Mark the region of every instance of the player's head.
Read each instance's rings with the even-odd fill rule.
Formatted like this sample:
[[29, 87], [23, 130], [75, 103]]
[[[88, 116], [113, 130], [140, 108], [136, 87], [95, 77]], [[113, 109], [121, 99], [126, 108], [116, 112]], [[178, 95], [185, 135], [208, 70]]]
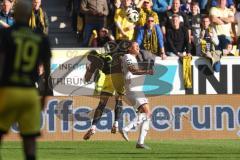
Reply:
[[32, 4], [31, 0], [17, 0], [14, 10], [16, 12], [14, 13], [15, 21], [18, 23], [19, 22], [28, 24], [29, 19], [31, 15], [32, 9]]
[[140, 50], [139, 46], [137, 42], [132, 42], [128, 50], [130, 54], [137, 55], [138, 55]]

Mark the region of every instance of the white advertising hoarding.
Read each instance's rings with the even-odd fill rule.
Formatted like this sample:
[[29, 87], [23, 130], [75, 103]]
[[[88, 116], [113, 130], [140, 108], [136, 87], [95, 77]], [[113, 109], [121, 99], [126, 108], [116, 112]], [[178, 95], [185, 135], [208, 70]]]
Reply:
[[[240, 67], [240, 57], [222, 57], [221, 62], [221, 71], [217, 73], [212, 71], [209, 61], [204, 58], [194, 57], [193, 58], [191, 63], [192, 67], [192, 82], [193, 88], [185, 90], [183, 83], [182, 65], [178, 58], [174, 57], [169, 57], [165, 60], [161, 60], [158, 56], [155, 60], [154, 75], [146, 75], [145, 78], [144, 83], [141, 87], [143, 92], [148, 95], [170, 95], [193, 94], [240, 94], [240, 73], [239, 75]], [[53, 49], [53, 55], [51, 63], [52, 79], [53, 83], [54, 95], [58, 96], [94, 95], [95, 84], [94, 82], [86, 84], [84, 81], [84, 77], [86, 70], [86, 64], [89, 63], [86, 57], [86, 53], [91, 49]], [[100, 52], [101, 52], [101, 48], [95, 48]]]

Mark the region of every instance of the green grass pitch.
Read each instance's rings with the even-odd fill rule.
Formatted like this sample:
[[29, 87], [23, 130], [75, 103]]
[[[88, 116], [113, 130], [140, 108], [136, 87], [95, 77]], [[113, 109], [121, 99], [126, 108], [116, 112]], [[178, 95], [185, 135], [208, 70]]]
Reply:
[[[135, 141], [128, 142], [122, 141], [93, 141], [89, 141], [59, 142], [38, 142], [38, 150], [37, 154], [38, 160], [121, 160], [119, 159], [128, 160], [216, 160], [240, 160], [240, 140], [173, 140], [151, 141], [145, 142], [153, 149], [149, 150], [135, 149]], [[2, 160], [23, 160], [22, 156], [23, 158], [21, 143], [17, 142], [3, 142], [1, 150]]]

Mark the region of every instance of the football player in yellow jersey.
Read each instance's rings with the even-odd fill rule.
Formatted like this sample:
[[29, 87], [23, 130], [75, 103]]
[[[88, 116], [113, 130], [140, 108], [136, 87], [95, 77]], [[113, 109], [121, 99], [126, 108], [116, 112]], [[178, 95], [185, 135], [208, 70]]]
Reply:
[[[40, 133], [40, 122], [41, 104], [37, 89], [35, 87], [35, 82], [37, 81], [38, 75], [37, 69], [40, 64], [43, 64], [45, 69], [46, 80], [50, 72], [50, 63], [51, 53], [48, 39], [42, 34], [33, 32], [28, 26], [29, 17], [31, 16], [31, 12], [32, 6], [31, 1], [23, 0], [18, 0], [15, 7], [15, 17], [16, 23], [11, 28], [0, 30], [0, 71], [0, 143], [4, 134], [7, 133], [12, 124], [16, 122], [18, 123], [20, 134], [23, 140], [23, 145], [25, 157], [26, 160], [36, 160], [36, 138]], [[46, 82], [46, 89], [48, 84]]]
[[127, 49], [130, 42], [128, 41], [123, 41], [118, 44], [114, 43], [119, 46], [115, 46], [112, 42], [109, 42], [109, 45], [113, 45], [114, 47], [110, 49], [110, 53], [106, 54], [107, 55], [102, 55], [96, 52], [95, 50], [91, 51], [89, 55], [88, 54], [88, 59], [91, 63], [85, 76], [85, 81], [89, 81], [92, 76], [93, 73], [98, 69], [99, 69], [105, 74], [105, 78], [103, 80], [101, 88], [100, 96], [100, 100], [96, 110], [95, 111], [92, 123], [92, 126], [84, 136], [83, 138], [84, 140], [88, 140], [96, 131], [96, 126], [98, 122], [99, 122], [107, 103], [110, 96], [114, 95], [114, 93], [117, 93], [115, 97], [116, 101], [115, 106], [115, 121], [111, 130], [111, 133], [115, 133], [119, 130], [118, 127], [118, 121], [120, 117], [122, 110], [122, 96], [124, 95], [125, 91], [124, 84], [124, 80], [121, 69], [121, 62], [120, 60], [123, 54], [125, 54]]

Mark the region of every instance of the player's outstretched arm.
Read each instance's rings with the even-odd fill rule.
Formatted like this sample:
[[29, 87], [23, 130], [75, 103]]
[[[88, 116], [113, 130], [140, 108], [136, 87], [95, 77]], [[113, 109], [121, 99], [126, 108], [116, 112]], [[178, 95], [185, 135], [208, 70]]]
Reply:
[[137, 68], [134, 66], [128, 66], [129, 71], [133, 74], [136, 75], [141, 75], [148, 74], [152, 75], [154, 73], [152, 69], [150, 70], [144, 70]]

